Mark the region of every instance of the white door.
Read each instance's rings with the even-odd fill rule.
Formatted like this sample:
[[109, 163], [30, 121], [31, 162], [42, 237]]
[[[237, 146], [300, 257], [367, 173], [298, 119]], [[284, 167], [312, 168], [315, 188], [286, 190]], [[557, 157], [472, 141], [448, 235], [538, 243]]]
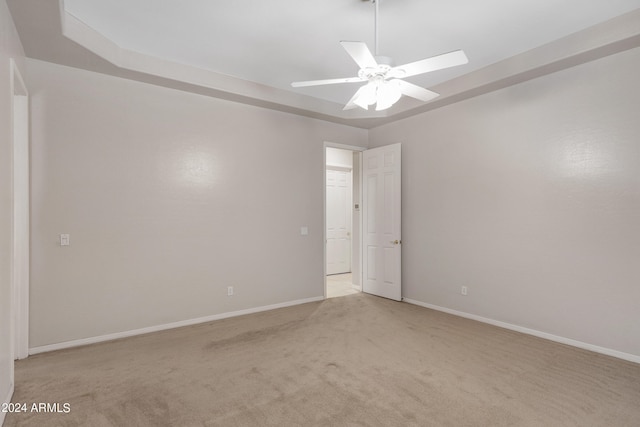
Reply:
[[396, 144], [363, 151], [363, 291], [368, 293], [400, 301], [402, 297], [401, 290], [401, 144]]
[[326, 245], [327, 261], [327, 275], [338, 274], [351, 272], [351, 202], [352, 196], [351, 171], [327, 169], [326, 174], [327, 179], [326, 188], [327, 241]]

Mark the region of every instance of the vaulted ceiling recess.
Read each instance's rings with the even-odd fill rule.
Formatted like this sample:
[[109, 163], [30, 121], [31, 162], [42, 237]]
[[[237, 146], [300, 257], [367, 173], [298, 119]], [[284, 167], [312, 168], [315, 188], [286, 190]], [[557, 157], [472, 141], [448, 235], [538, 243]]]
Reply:
[[[605, 2], [577, 0], [549, 1], [462, 0], [450, 1], [394, 0], [327, 0], [317, 1], [279, 0], [275, 3], [262, 0], [227, 1], [195, 0], [184, 1], [126, 0], [6, 0], [27, 57], [222, 99], [367, 129], [419, 114], [633, 48], [640, 45], [640, 0], [609, 0]], [[357, 65], [347, 58], [336, 44], [339, 40]], [[400, 66], [378, 53], [393, 56]]]

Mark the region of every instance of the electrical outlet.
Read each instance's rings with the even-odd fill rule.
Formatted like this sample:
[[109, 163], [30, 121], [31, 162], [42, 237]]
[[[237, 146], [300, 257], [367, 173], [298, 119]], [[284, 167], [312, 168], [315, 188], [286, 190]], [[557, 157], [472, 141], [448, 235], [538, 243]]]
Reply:
[[465, 296], [468, 294], [468, 290], [466, 286], [462, 286], [461, 289], [461, 294]]
[[228, 286], [227, 291], [227, 295], [229, 296], [233, 296], [234, 294], [234, 287], [232, 286]]

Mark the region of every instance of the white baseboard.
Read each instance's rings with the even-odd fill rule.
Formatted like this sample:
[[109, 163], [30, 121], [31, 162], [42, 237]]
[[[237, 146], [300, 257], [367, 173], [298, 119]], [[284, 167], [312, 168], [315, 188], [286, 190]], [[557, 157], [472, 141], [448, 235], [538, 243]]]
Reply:
[[[1, 403], [2, 404], [6, 404], [10, 403], [13, 395], [14, 389], [14, 383], [11, 383], [10, 388], [7, 395]], [[6, 414], [6, 412], [0, 411], [0, 426], [2, 426], [4, 422]]]
[[615, 350], [571, 339], [508, 323], [472, 314], [451, 309], [430, 304], [407, 298], [403, 298], [403, 301], [412, 304], [439, 311], [489, 324], [503, 328], [546, 339], [556, 342], [599, 353], [640, 364], [640, 356], [622, 352]]
[[41, 346], [30, 348], [29, 355], [91, 344], [123, 338], [155, 332], [203, 323], [233, 317], [265, 311], [324, 300], [324, 296], [321, 296], [270, 305], [219, 314], [154, 326], [93, 337]]

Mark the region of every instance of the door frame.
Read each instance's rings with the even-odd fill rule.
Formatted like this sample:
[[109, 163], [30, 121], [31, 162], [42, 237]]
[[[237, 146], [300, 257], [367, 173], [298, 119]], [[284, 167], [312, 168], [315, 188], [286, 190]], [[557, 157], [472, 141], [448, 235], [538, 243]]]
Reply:
[[[326, 212], [327, 208], [326, 203], [326, 182], [327, 178], [326, 153], [328, 147], [348, 150], [354, 152], [362, 152], [366, 150], [366, 147], [355, 146], [336, 143], [325, 141], [323, 145], [323, 154], [322, 158], [323, 172], [322, 190], [323, 198], [323, 261], [323, 280], [324, 298], [327, 299], [327, 217]], [[359, 221], [358, 228], [358, 241], [354, 243], [352, 238], [352, 244], [357, 244], [359, 247], [360, 256], [358, 260], [358, 269], [360, 273], [359, 281], [360, 285], [360, 290], [362, 290], [362, 221]], [[362, 168], [358, 167], [359, 181], [359, 187], [362, 188]], [[357, 202], [353, 198], [352, 198], [352, 204]], [[354, 229], [352, 223], [352, 237]], [[352, 254], [352, 267], [353, 265], [353, 252]], [[361, 204], [361, 200], [358, 200], [357, 203]], [[352, 170], [352, 177], [353, 173], [354, 167]], [[362, 196], [360, 191], [360, 198]], [[352, 191], [354, 190], [352, 185]]]
[[[30, 197], [29, 170], [30, 161], [29, 134], [29, 94], [25, 83], [14, 59], [10, 57], [10, 73], [12, 160], [12, 227], [11, 280], [11, 351], [13, 360], [28, 357], [29, 345], [29, 244], [30, 212], [29, 201]], [[26, 182], [16, 179], [18, 171], [24, 171], [26, 167]], [[20, 213], [26, 214], [26, 218], [20, 218]], [[24, 208], [25, 212], [20, 212], [20, 207]]]

